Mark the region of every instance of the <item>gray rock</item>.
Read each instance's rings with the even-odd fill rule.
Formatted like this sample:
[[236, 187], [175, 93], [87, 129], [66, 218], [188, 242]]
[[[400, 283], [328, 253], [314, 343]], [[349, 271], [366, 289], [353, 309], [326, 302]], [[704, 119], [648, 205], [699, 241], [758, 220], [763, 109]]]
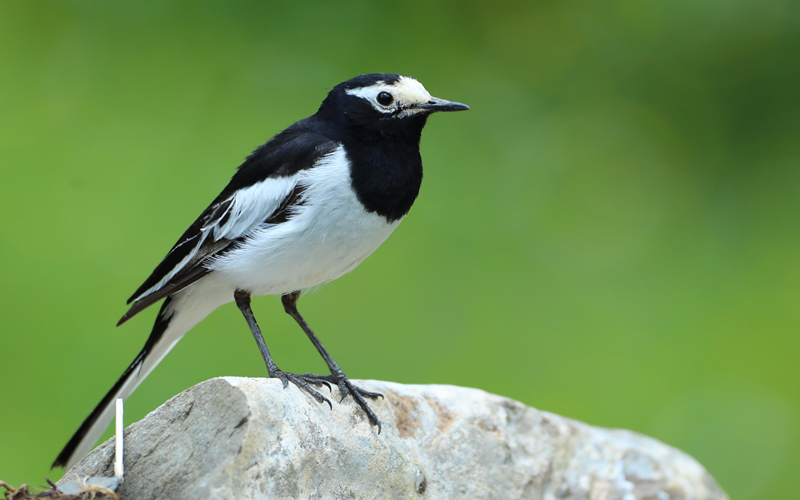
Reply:
[[[292, 386], [284, 390], [278, 380], [225, 377], [206, 381], [180, 394], [125, 430], [125, 475], [119, 492], [127, 500], [162, 499], [352, 498], [433, 499], [614, 499], [625, 500], [728, 499], [726, 495], [702, 466], [689, 456], [654, 439], [628, 431], [597, 428], [475, 389], [446, 386], [413, 386], [377, 381], [357, 382], [365, 388], [385, 394], [385, 399], [370, 403], [384, 425], [380, 436], [349, 397], [329, 410]], [[100, 446], [69, 471], [61, 482], [83, 476], [113, 476], [114, 439]]]

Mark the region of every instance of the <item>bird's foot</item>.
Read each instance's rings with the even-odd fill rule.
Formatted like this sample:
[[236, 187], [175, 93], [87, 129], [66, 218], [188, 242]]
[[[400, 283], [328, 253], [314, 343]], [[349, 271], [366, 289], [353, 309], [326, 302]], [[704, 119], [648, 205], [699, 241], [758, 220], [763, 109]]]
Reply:
[[327, 380], [318, 379], [319, 375], [309, 374], [299, 375], [276, 369], [270, 372], [270, 377], [280, 379], [283, 383], [284, 389], [288, 387], [290, 381], [299, 388], [309, 394], [319, 403], [327, 403], [332, 410], [332, 405], [329, 399], [325, 397], [312, 387], [321, 388], [324, 384], [331, 392], [331, 387]]
[[[375, 399], [384, 397], [382, 394], [374, 392], [368, 391], [355, 385], [341, 372], [337, 374], [323, 375], [313, 374], [309, 373], [301, 375], [295, 375], [295, 377], [300, 377], [305, 383], [317, 386], [326, 385], [330, 390], [330, 384], [336, 385], [339, 389], [341, 395], [340, 404], [349, 394], [365, 413], [371, 425], [377, 426], [379, 435], [381, 431], [381, 425], [380, 421], [368, 405], [365, 398]], [[309, 392], [310, 387], [303, 389]]]

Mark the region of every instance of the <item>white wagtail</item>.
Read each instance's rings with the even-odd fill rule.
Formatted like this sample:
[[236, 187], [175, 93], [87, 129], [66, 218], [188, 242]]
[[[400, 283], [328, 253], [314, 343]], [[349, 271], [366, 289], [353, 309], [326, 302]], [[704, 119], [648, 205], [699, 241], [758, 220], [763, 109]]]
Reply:
[[[469, 106], [432, 97], [416, 79], [395, 74], [371, 74], [356, 77], [332, 88], [317, 113], [290, 126], [253, 152], [240, 166], [228, 185], [182, 236], [148, 278], [127, 302], [133, 304], [120, 320], [118, 326], [157, 301], [165, 298], [151, 333], [140, 353], [68, 442], [52, 465], [69, 467], [90, 450], [111, 421], [116, 397], [126, 399], [187, 332], [220, 305], [235, 301], [247, 321], [263, 357], [270, 377], [281, 379], [285, 388], [290, 381], [320, 402], [332, 403], [312, 387], [337, 385], [343, 400], [349, 393], [380, 432], [380, 422], [364, 399], [382, 396], [353, 385], [326, 350], [295, 307], [301, 291], [335, 279], [352, 270], [381, 245], [407, 214], [419, 192], [423, 173], [419, 147], [421, 133], [428, 116], [433, 112], [468, 110]], [[285, 311], [296, 320], [328, 365], [331, 375], [295, 374], [282, 371], [275, 365], [250, 307], [250, 296], [281, 295]]]

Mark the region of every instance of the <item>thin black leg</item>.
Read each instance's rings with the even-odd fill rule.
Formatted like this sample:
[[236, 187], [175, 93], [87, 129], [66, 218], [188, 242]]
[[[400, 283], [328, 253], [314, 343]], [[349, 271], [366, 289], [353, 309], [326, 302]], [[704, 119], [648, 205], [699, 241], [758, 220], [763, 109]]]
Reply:
[[303, 376], [297, 375], [280, 370], [274, 362], [263, 338], [262, 332], [256, 321], [250, 306], [250, 293], [242, 290], [236, 290], [234, 294], [235, 301], [237, 305], [242, 312], [250, 328], [264, 360], [271, 378], [278, 378], [282, 380], [285, 389], [290, 381], [297, 386], [311, 395], [314, 399], [320, 403], [327, 403], [332, 408], [330, 401], [308, 385], [310, 384], [320, 387], [324, 385], [330, 387], [327, 381], [323, 380], [308, 380]]
[[310, 383], [319, 382], [331, 382], [337, 385], [341, 394], [341, 403], [347, 395], [351, 395], [367, 416], [370, 423], [378, 427], [378, 434], [381, 430], [381, 423], [375, 414], [368, 405], [364, 398], [374, 399], [379, 397], [383, 398], [383, 394], [367, 391], [352, 384], [324, 347], [297, 309], [296, 304], [300, 295], [299, 290], [291, 293], [282, 295], [282, 301], [285, 310], [300, 326], [314, 345], [330, 369], [331, 375], [326, 376], [310, 374], [306, 374], [302, 377]]

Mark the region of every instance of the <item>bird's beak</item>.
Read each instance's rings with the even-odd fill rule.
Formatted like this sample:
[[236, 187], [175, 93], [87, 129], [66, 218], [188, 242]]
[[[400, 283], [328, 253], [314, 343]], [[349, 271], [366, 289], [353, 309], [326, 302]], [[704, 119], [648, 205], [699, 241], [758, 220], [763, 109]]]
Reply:
[[470, 110], [469, 106], [461, 103], [444, 100], [439, 98], [431, 97], [430, 100], [425, 103], [418, 105], [418, 107], [425, 110], [429, 113], [444, 111], [455, 111]]

